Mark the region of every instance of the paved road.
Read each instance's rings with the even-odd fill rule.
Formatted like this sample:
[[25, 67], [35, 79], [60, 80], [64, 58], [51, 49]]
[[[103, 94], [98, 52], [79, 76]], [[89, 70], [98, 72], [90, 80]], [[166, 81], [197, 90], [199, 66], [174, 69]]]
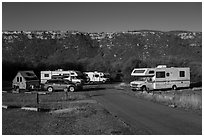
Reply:
[[118, 117], [127, 124], [134, 130], [135, 134], [146, 135], [185, 135], [189, 135], [202, 134], [202, 117], [197, 114], [176, 109], [165, 106], [148, 101], [136, 98], [136, 97], [126, 94], [119, 90], [113, 89], [104, 90], [91, 92], [90, 91], [90, 95], [105, 107], [105, 108]]

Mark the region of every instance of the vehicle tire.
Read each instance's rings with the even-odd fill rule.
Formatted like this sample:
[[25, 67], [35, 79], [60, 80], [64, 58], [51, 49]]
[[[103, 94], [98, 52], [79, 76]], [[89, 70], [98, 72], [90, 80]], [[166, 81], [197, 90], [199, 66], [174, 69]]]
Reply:
[[53, 87], [48, 87], [47, 90], [49, 92], [53, 92]]
[[74, 86], [70, 86], [69, 89], [70, 92], [74, 92], [75, 91], [75, 87]]
[[175, 85], [173, 85], [172, 88], [173, 90], [177, 90], [177, 86]]
[[146, 86], [142, 86], [141, 90], [143, 91], [147, 91], [147, 90]]

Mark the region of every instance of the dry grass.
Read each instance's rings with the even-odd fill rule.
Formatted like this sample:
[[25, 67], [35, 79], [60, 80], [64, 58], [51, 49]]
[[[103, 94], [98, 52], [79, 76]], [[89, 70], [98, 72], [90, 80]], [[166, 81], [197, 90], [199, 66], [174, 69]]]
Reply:
[[[119, 135], [124, 134], [133, 134], [129, 126], [125, 124], [117, 118], [113, 116], [105, 109], [95, 101], [94, 101], [88, 96], [86, 92], [80, 92], [70, 93], [67, 101], [64, 92], [59, 92], [46, 95], [40, 95], [40, 105], [36, 105], [36, 94], [29, 94], [21, 93], [19, 94], [3, 93], [2, 98], [3, 104], [17, 105], [26, 106], [26, 105], [50, 108], [53, 110], [50, 112], [35, 112], [27, 111], [19, 109], [3, 109], [2, 114], [2, 135], [15, 135], [19, 134], [24, 135], [75, 135], [106, 135], [115, 134]], [[61, 113], [54, 113], [59, 112]]]
[[[145, 92], [138, 91], [134, 92], [128, 92], [140, 98], [143, 98], [147, 100], [163, 104], [168, 105], [172, 105], [175, 107], [179, 107], [191, 109], [197, 110], [201, 110], [202, 108], [202, 87], [198, 87], [198, 88], [187, 89], [173, 90], [155, 91], [149, 93]], [[121, 83], [114, 87], [117, 89], [125, 89], [125, 91], [131, 91], [129, 85], [124, 83]]]
[[72, 108], [77, 108], [70, 111], [66, 111], [59, 113], [49, 113], [35, 112], [25, 111], [18, 109], [3, 110], [2, 115], [2, 135], [15, 135], [19, 134], [24, 135], [81, 135], [102, 135], [119, 134], [117, 135], [124, 134], [133, 134], [129, 127], [119, 120], [113, 116], [101, 106], [95, 103], [90, 104], [84, 103], [86, 104], [82, 104], [76, 103], [78, 104], [72, 104]]
[[20, 93], [16, 94], [12, 93], [3, 93], [2, 96], [2, 101], [3, 105], [7, 105], [24, 106], [37, 106], [42, 105], [40, 106], [47, 104], [45, 105], [49, 104], [49, 107], [55, 104], [63, 104], [68, 101], [81, 100], [82, 100], [88, 97], [87, 96], [85, 93], [78, 92], [74, 93], [69, 92], [67, 95], [63, 92], [53, 92], [53, 93], [42, 95], [38, 95], [39, 103], [37, 103], [37, 93], [25, 94], [27, 93]]
[[190, 95], [190, 94], [188, 95], [179, 95], [175, 96], [174, 101], [175, 105], [187, 108], [200, 109], [202, 109], [202, 96], [194, 94]]
[[176, 91], [163, 91], [151, 93], [141, 92], [135, 92], [135, 95], [141, 98], [143, 98], [152, 101], [168, 105], [172, 105], [173, 104], [174, 106], [186, 108], [193, 109], [201, 110], [202, 108], [202, 93], [201, 95], [202, 90], [196, 91], [196, 92], [191, 89], [192, 90], [186, 89], [182, 90]]

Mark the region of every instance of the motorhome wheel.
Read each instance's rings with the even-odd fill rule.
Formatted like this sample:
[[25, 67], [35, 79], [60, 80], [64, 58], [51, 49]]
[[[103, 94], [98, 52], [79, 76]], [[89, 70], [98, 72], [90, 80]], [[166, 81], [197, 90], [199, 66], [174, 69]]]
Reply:
[[49, 92], [53, 92], [53, 87], [48, 87], [47, 90]]
[[70, 92], [74, 92], [75, 90], [76, 89], [72, 86], [70, 86], [69, 89]]
[[143, 91], [147, 91], [147, 90], [146, 86], [142, 86], [141, 90]]
[[175, 90], [177, 89], [176, 85], [173, 85], [172, 89]]

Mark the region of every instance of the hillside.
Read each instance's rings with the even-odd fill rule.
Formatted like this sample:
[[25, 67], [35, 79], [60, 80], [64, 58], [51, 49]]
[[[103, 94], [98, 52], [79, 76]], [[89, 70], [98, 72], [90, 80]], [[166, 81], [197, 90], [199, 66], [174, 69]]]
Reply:
[[202, 32], [176, 31], [167, 32], [146, 30], [141, 30], [139, 31], [118, 32], [110, 33], [90, 33], [74, 31], [4, 31], [2, 34], [2, 49], [3, 71], [3, 79], [12, 79], [13, 75], [15, 75], [16, 71], [20, 69], [34, 69], [38, 74], [40, 70], [52, 70], [58, 68], [71, 69], [75, 69], [83, 71], [91, 71], [95, 70], [109, 72], [116, 78], [118, 73], [126, 80], [130, 80], [130, 72], [135, 67], [154, 67], [160, 64], [165, 64], [168, 66], [189, 66], [191, 69], [191, 81], [201, 81], [202, 73]]

